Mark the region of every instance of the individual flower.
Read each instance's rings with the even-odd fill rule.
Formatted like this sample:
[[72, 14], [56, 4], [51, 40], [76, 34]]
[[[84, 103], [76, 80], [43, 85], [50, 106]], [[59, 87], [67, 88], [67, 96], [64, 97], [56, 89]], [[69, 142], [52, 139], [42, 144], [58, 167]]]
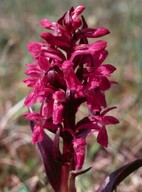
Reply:
[[112, 107], [110, 108], [109, 108], [100, 113], [100, 112], [95, 113], [97, 114], [90, 114], [89, 116], [84, 118], [77, 123], [76, 128], [77, 135], [83, 138], [84, 138], [88, 137], [86, 136], [94, 132], [96, 132], [98, 133], [97, 138], [97, 142], [101, 144], [102, 146], [107, 147], [108, 145], [108, 137], [106, 129], [107, 124], [108, 125], [113, 125], [119, 123], [119, 122], [115, 117], [105, 114], [107, 113], [116, 107]]

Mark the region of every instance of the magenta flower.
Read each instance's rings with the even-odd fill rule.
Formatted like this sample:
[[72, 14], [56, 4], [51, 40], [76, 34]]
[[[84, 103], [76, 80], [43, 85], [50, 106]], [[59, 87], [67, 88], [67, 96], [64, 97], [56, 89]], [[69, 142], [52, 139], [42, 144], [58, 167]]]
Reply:
[[98, 134], [97, 138], [97, 142], [101, 144], [102, 146], [107, 147], [108, 145], [108, 138], [106, 129], [106, 125], [116, 124], [120, 122], [115, 118], [113, 116], [109, 116], [105, 115], [106, 113], [115, 108], [116, 107], [111, 107], [113, 108], [109, 108], [100, 113], [101, 112], [97, 112], [94, 116], [94, 114], [92, 114], [87, 117], [86, 117], [77, 123], [76, 128], [76, 134], [82, 137], [86, 138], [90, 133], [97, 132]]
[[[31, 108], [35, 103], [40, 103], [40, 108], [38, 112], [34, 112], [30, 111], [24, 115], [31, 122], [32, 132], [32, 142], [38, 145], [44, 163], [47, 176], [53, 188], [56, 192], [63, 191], [61, 192], [75, 191], [75, 184], [73, 174], [69, 178], [69, 174], [77, 172], [75, 171], [82, 169], [85, 157], [86, 137], [93, 132], [97, 132], [97, 142], [101, 144], [102, 146], [107, 147], [108, 143], [108, 138], [106, 129], [106, 125], [119, 123], [117, 119], [111, 116], [104, 115], [113, 108], [107, 108], [107, 104], [105, 96], [105, 92], [110, 89], [113, 82], [109, 78], [116, 68], [110, 64], [103, 64], [104, 61], [108, 54], [106, 49], [107, 45], [107, 41], [99, 40], [89, 44], [88, 38], [97, 38], [109, 34], [109, 30], [105, 28], [100, 28], [96, 29], [88, 27], [86, 22], [83, 16], [79, 17], [79, 15], [84, 11], [84, 6], [79, 6], [74, 9], [73, 7], [68, 11], [56, 22], [44, 19], [40, 22], [41, 26], [49, 30], [41, 33], [42, 42], [32, 42], [28, 44], [27, 48], [32, 57], [34, 58], [33, 63], [27, 65], [27, 69], [25, 73], [28, 77], [24, 81], [32, 90], [26, 98], [24, 105]], [[88, 116], [78, 122], [76, 119], [76, 113], [80, 105], [84, 103], [86, 101], [88, 108]], [[55, 134], [54, 140], [52, 141], [45, 132], [45, 129]], [[60, 138], [64, 139], [62, 153], [59, 148]], [[72, 186], [68, 184], [72, 182]]]

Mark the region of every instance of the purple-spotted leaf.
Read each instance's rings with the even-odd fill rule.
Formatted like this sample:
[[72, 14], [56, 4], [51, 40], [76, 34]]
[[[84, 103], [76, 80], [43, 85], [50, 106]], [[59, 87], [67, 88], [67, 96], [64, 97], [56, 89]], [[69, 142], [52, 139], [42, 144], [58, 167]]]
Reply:
[[134, 161], [129, 163], [126, 165], [118, 169], [110, 174], [104, 181], [100, 187], [96, 192], [112, 192], [116, 189], [117, 185], [118, 185], [128, 176], [139, 168], [142, 167], [142, 159], [138, 159]]

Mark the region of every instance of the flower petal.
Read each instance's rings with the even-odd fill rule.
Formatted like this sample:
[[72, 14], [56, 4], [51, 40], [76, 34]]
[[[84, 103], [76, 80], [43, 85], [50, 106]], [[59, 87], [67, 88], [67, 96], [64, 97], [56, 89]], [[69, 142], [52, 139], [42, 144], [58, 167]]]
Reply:
[[32, 143], [34, 144], [42, 141], [43, 139], [43, 130], [41, 126], [39, 125], [35, 125], [34, 128], [32, 135]]
[[97, 138], [97, 142], [101, 144], [102, 146], [107, 147], [108, 145], [108, 137], [107, 132], [105, 127], [102, 127], [99, 132]]
[[53, 112], [52, 116], [53, 120], [53, 124], [58, 124], [62, 122], [63, 116], [63, 112], [64, 106], [60, 103], [58, 103], [54, 102], [53, 107]]
[[106, 105], [106, 101], [104, 93], [100, 90], [98, 89], [94, 90], [89, 90], [87, 96], [87, 102], [88, 108], [89, 108], [91, 112], [101, 111], [102, 107], [104, 107], [105, 109]]
[[29, 87], [34, 87], [37, 81], [37, 79], [35, 78], [27, 78], [22, 81]]
[[104, 116], [102, 119], [102, 123], [105, 125], [114, 124], [118, 124], [119, 122], [115, 117], [111, 116]]
[[52, 116], [53, 108], [53, 99], [48, 100], [50, 101], [44, 103], [42, 107], [41, 114], [42, 112], [42, 116], [43, 116], [47, 119], [51, 117]]
[[58, 102], [64, 102], [65, 100], [65, 92], [64, 92], [61, 90], [54, 92], [53, 97], [53, 99], [57, 101]]
[[73, 19], [75, 18], [83, 12], [85, 8], [84, 6], [77, 6], [73, 12], [73, 17], [72, 15]]
[[34, 92], [33, 92], [29, 93], [29, 94], [26, 98], [24, 102], [24, 105], [29, 107], [36, 103], [37, 99], [37, 98]]
[[112, 73], [117, 69], [115, 67], [109, 64], [104, 64], [106, 65], [101, 65], [98, 69], [97, 71], [102, 75], [107, 76], [105, 77], [109, 77], [111, 73]]
[[48, 29], [54, 29], [54, 28], [53, 25], [54, 27], [54, 22], [51, 21], [47, 19], [43, 19], [40, 21], [40, 25], [45, 28]]
[[22, 115], [25, 116], [26, 119], [33, 121], [38, 121], [42, 119], [43, 118], [39, 113], [35, 112], [28, 112]]
[[28, 50], [30, 54], [34, 57], [40, 56], [39, 55], [41, 51], [41, 49], [42, 43], [38, 42], [32, 42], [28, 44], [27, 47]]
[[68, 47], [69, 49], [71, 45], [69, 44], [71, 43], [67, 38], [59, 36], [56, 36], [50, 33], [45, 32], [40, 35], [40, 36], [48, 42], [46, 43], [48, 43], [53, 46], [53, 45], [56, 46], [63, 48], [66, 50]]
[[66, 83], [68, 89], [71, 90], [77, 90], [81, 89], [81, 83], [76, 76], [73, 69], [73, 63], [70, 61], [65, 61], [62, 66], [63, 72], [64, 72], [64, 76]]
[[96, 38], [104, 36], [110, 33], [110, 31], [106, 28], [102, 28], [104, 27], [100, 28], [96, 29], [96, 30], [93, 35], [94, 38]]
[[85, 155], [85, 151], [86, 143], [85, 139], [81, 138], [77, 138], [79, 139], [74, 139], [73, 141], [73, 145], [75, 153], [76, 168], [77, 169], [81, 169], [84, 162]]

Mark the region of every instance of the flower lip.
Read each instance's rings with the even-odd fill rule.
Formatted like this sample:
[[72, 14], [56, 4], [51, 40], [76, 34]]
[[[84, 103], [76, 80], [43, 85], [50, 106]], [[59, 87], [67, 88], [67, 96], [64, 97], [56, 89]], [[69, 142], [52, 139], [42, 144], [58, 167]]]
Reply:
[[34, 57], [35, 57], [39, 56], [41, 51], [42, 43], [38, 42], [30, 42], [27, 46], [27, 48], [30, 54]]
[[73, 146], [75, 153], [75, 158], [74, 156], [76, 163], [76, 169], [81, 169], [83, 165], [85, 156], [85, 152], [86, 142], [84, 138], [76, 138], [78, 139], [74, 139], [73, 142]]

